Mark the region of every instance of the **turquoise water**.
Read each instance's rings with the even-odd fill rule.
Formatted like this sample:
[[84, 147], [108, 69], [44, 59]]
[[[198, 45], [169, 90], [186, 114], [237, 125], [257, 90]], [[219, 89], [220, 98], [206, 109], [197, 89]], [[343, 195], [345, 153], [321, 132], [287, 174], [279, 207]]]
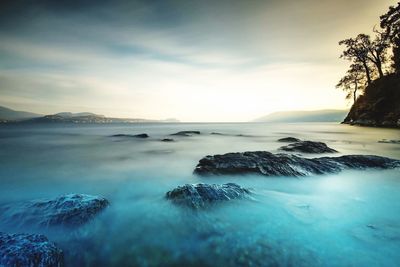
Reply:
[[[244, 176], [199, 177], [192, 173], [199, 159], [208, 154], [258, 150], [277, 151], [281, 143], [275, 142], [278, 138], [292, 136], [307, 140], [322, 141], [343, 154], [371, 154], [400, 158], [400, 144], [377, 143], [382, 139], [400, 139], [400, 130], [352, 127], [346, 125], [313, 123], [282, 124], [176, 124], [0, 126], [0, 203], [4, 203], [56, 196], [67, 193], [82, 193], [105, 196], [112, 204], [90, 223], [76, 230], [29, 229], [0, 225], [0, 231], [43, 233], [65, 251], [66, 266], [398, 266], [400, 261], [400, 170], [347, 171], [337, 174], [303, 178]], [[173, 205], [164, 199], [165, 193], [178, 185], [200, 182], [217, 183], [234, 182], [254, 190], [254, 201], [242, 200], [225, 203], [197, 212]], [[173, 137], [177, 142], [159, 142], [163, 138], [180, 130], [200, 130], [201, 136]], [[149, 139], [129, 139], [108, 137], [120, 133], [132, 134], [149, 133]], [[230, 135], [210, 135], [211, 131]]]

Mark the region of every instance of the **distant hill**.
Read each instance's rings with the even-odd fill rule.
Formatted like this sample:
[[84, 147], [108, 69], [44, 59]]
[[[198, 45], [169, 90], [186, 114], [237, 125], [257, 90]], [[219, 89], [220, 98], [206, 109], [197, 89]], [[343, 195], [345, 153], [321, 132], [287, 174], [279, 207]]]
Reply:
[[253, 121], [256, 122], [341, 122], [346, 117], [347, 111], [343, 110], [316, 110], [312, 111], [287, 111], [275, 112], [259, 118]]
[[176, 122], [180, 122], [176, 119], [156, 120], [152, 120], [136, 118], [118, 118], [104, 117], [106, 116], [87, 112], [77, 113], [63, 112], [55, 114], [51, 115], [48, 115], [23, 121], [29, 123], [84, 123], [97, 124], [120, 123], [155, 123]]
[[400, 127], [400, 74], [390, 74], [374, 81], [366, 88], [364, 94], [358, 98], [343, 122], [349, 124], [368, 126], [393, 127]]
[[163, 120], [152, 120], [136, 118], [112, 118], [88, 112], [73, 113], [69, 112], [62, 112], [45, 116], [38, 114], [28, 112], [20, 111], [16, 111], [4, 107], [0, 107], [0, 123], [89, 123], [93, 124], [116, 123], [159, 123], [176, 122], [180, 122], [177, 120], [172, 118]]
[[61, 116], [67, 118], [79, 117], [86, 116], [101, 116], [105, 117], [102, 115], [98, 115], [93, 113], [87, 112], [74, 113], [68, 112], [61, 112], [53, 115], [56, 115]]
[[37, 117], [44, 116], [39, 114], [28, 112], [22, 111], [18, 111], [14, 110], [4, 107], [0, 106], [0, 121], [16, 121], [34, 118]]

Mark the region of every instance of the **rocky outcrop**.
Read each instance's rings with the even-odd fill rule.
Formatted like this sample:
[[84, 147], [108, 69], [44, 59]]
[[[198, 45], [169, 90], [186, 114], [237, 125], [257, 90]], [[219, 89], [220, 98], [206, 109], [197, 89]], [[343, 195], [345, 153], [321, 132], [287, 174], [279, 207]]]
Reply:
[[140, 134], [133, 135], [129, 134], [117, 134], [111, 136], [113, 137], [127, 137], [142, 138], [148, 138], [149, 136], [148, 134], [144, 133]]
[[105, 198], [82, 194], [69, 194], [52, 199], [42, 200], [38, 200], [20, 203], [10, 204], [0, 207], [0, 219], [4, 222], [16, 225], [34, 225], [47, 227], [52, 226], [64, 226], [75, 227], [83, 224], [89, 221], [97, 214], [110, 204]]
[[300, 139], [292, 137], [285, 137], [287, 138], [283, 138], [276, 140], [279, 142], [285, 142], [289, 143], [302, 141]]
[[200, 131], [182, 131], [178, 132], [170, 135], [175, 136], [186, 136], [199, 135], [200, 133]]
[[28, 267], [59, 267], [63, 266], [63, 254], [62, 250], [58, 248], [43, 235], [31, 234], [8, 234], [0, 232], [0, 266], [9, 267], [25, 266]]
[[251, 193], [250, 190], [242, 187], [234, 183], [229, 183], [220, 185], [214, 184], [187, 184], [183, 186], [180, 186], [166, 193], [166, 198], [170, 200], [174, 203], [188, 206], [195, 209], [203, 208], [211, 204], [234, 199], [249, 198]]
[[279, 150], [281, 150], [291, 152], [312, 153], [318, 154], [319, 153], [336, 153], [337, 151], [329, 147], [324, 143], [320, 142], [308, 141], [299, 141], [288, 145], [280, 147]]
[[358, 98], [350, 110], [347, 116], [344, 120], [343, 123], [355, 125], [367, 126], [390, 127], [400, 127], [400, 75], [396, 74], [391, 74], [374, 81], [365, 90], [364, 94]]
[[345, 169], [365, 169], [369, 168], [388, 169], [400, 167], [400, 160], [377, 156], [367, 155], [351, 155], [336, 157], [323, 157], [310, 159], [286, 154], [274, 154], [264, 151], [255, 151], [257, 152], [229, 153], [221, 155], [207, 156], [200, 160], [194, 171], [196, 174], [203, 175], [234, 174], [260, 174], [266, 176], [306, 176], [320, 174], [336, 173]]

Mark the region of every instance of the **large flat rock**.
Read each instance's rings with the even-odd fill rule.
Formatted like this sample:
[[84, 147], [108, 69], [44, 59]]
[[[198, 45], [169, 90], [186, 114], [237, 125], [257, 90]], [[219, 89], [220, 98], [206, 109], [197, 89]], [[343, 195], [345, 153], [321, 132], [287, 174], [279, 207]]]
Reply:
[[78, 226], [87, 222], [106, 207], [110, 204], [105, 198], [83, 194], [68, 194], [56, 198], [17, 203], [11, 203], [0, 207], [0, 219], [4, 222], [23, 225], [54, 226]]
[[36, 234], [8, 234], [0, 232], [0, 266], [5, 267], [57, 267], [63, 266], [63, 253], [61, 249], [57, 248], [55, 244], [49, 241], [45, 236]]
[[400, 160], [377, 156], [369, 155], [350, 155], [335, 157], [305, 158], [293, 155], [283, 154], [274, 154], [264, 151], [254, 151], [256, 152], [233, 153], [229, 153], [221, 155], [207, 156], [200, 160], [194, 171], [196, 174], [205, 175], [232, 174], [260, 174], [266, 176], [304, 176], [320, 174], [336, 173], [345, 169], [365, 169], [369, 168], [386, 169], [400, 167]]
[[166, 198], [172, 201], [177, 204], [185, 205], [196, 209], [205, 207], [212, 204], [224, 201], [228, 201], [234, 199], [246, 198], [250, 196], [251, 193], [249, 189], [244, 188], [234, 183], [229, 183], [220, 185], [214, 184], [205, 184], [201, 183], [199, 184], [187, 184], [183, 186], [180, 186], [166, 193]]

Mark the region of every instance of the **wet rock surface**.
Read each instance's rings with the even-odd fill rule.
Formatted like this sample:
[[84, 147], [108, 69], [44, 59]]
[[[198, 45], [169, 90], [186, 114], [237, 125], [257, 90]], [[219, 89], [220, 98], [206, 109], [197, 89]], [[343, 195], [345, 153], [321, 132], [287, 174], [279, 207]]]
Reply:
[[199, 184], [187, 184], [183, 186], [180, 186], [166, 193], [166, 198], [172, 201], [177, 204], [185, 205], [195, 209], [203, 208], [211, 204], [216, 203], [223, 201], [228, 201], [234, 199], [249, 198], [251, 193], [249, 189], [244, 188], [234, 183], [229, 183], [220, 185], [214, 184], [205, 184], [201, 183]]
[[256, 152], [233, 153], [229, 153], [221, 155], [207, 156], [201, 159], [193, 172], [200, 175], [237, 174], [259, 174], [267, 176], [306, 176], [320, 174], [336, 173], [346, 169], [365, 169], [369, 168], [386, 169], [390, 169], [400, 167], [400, 160], [371, 155], [350, 155], [335, 157], [305, 158], [293, 155], [283, 154], [274, 154], [264, 151], [254, 151]]
[[200, 135], [200, 131], [182, 131], [178, 132], [170, 135], [175, 136], [185, 136]]
[[149, 136], [148, 134], [144, 133], [140, 134], [133, 135], [129, 134], [117, 134], [110, 136], [113, 137], [126, 137], [141, 138], [148, 138]]
[[63, 266], [63, 254], [62, 250], [56, 247], [54, 243], [50, 242], [45, 236], [36, 234], [8, 234], [0, 232], [0, 266], [9, 267], [25, 266], [34, 267], [59, 267]]
[[110, 204], [105, 198], [83, 194], [68, 194], [52, 199], [40, 200], [18, 203], [13, 203], [6, 205], [0, 207], [0, 219], [4, 222], [17, 225], [42, 226], [46, 227], [53, 226], [64, 226], [75, 227], [83, 224], [89, 221], [97, 214]]
[[312, 153], [334, 153], [339, 152], [329, 147], [324, 143], [323, 142], [305, 141], [300, 141], [289, 144], [290, 145], [280, 147], [279, 150], [281, 150], [291, 152]]
[[289, 143], [302, 141], [300, 139], [292, 137], [285, 137], [287, 138], [283, 138], [276, 140], [279, 142], [285, 142]]

